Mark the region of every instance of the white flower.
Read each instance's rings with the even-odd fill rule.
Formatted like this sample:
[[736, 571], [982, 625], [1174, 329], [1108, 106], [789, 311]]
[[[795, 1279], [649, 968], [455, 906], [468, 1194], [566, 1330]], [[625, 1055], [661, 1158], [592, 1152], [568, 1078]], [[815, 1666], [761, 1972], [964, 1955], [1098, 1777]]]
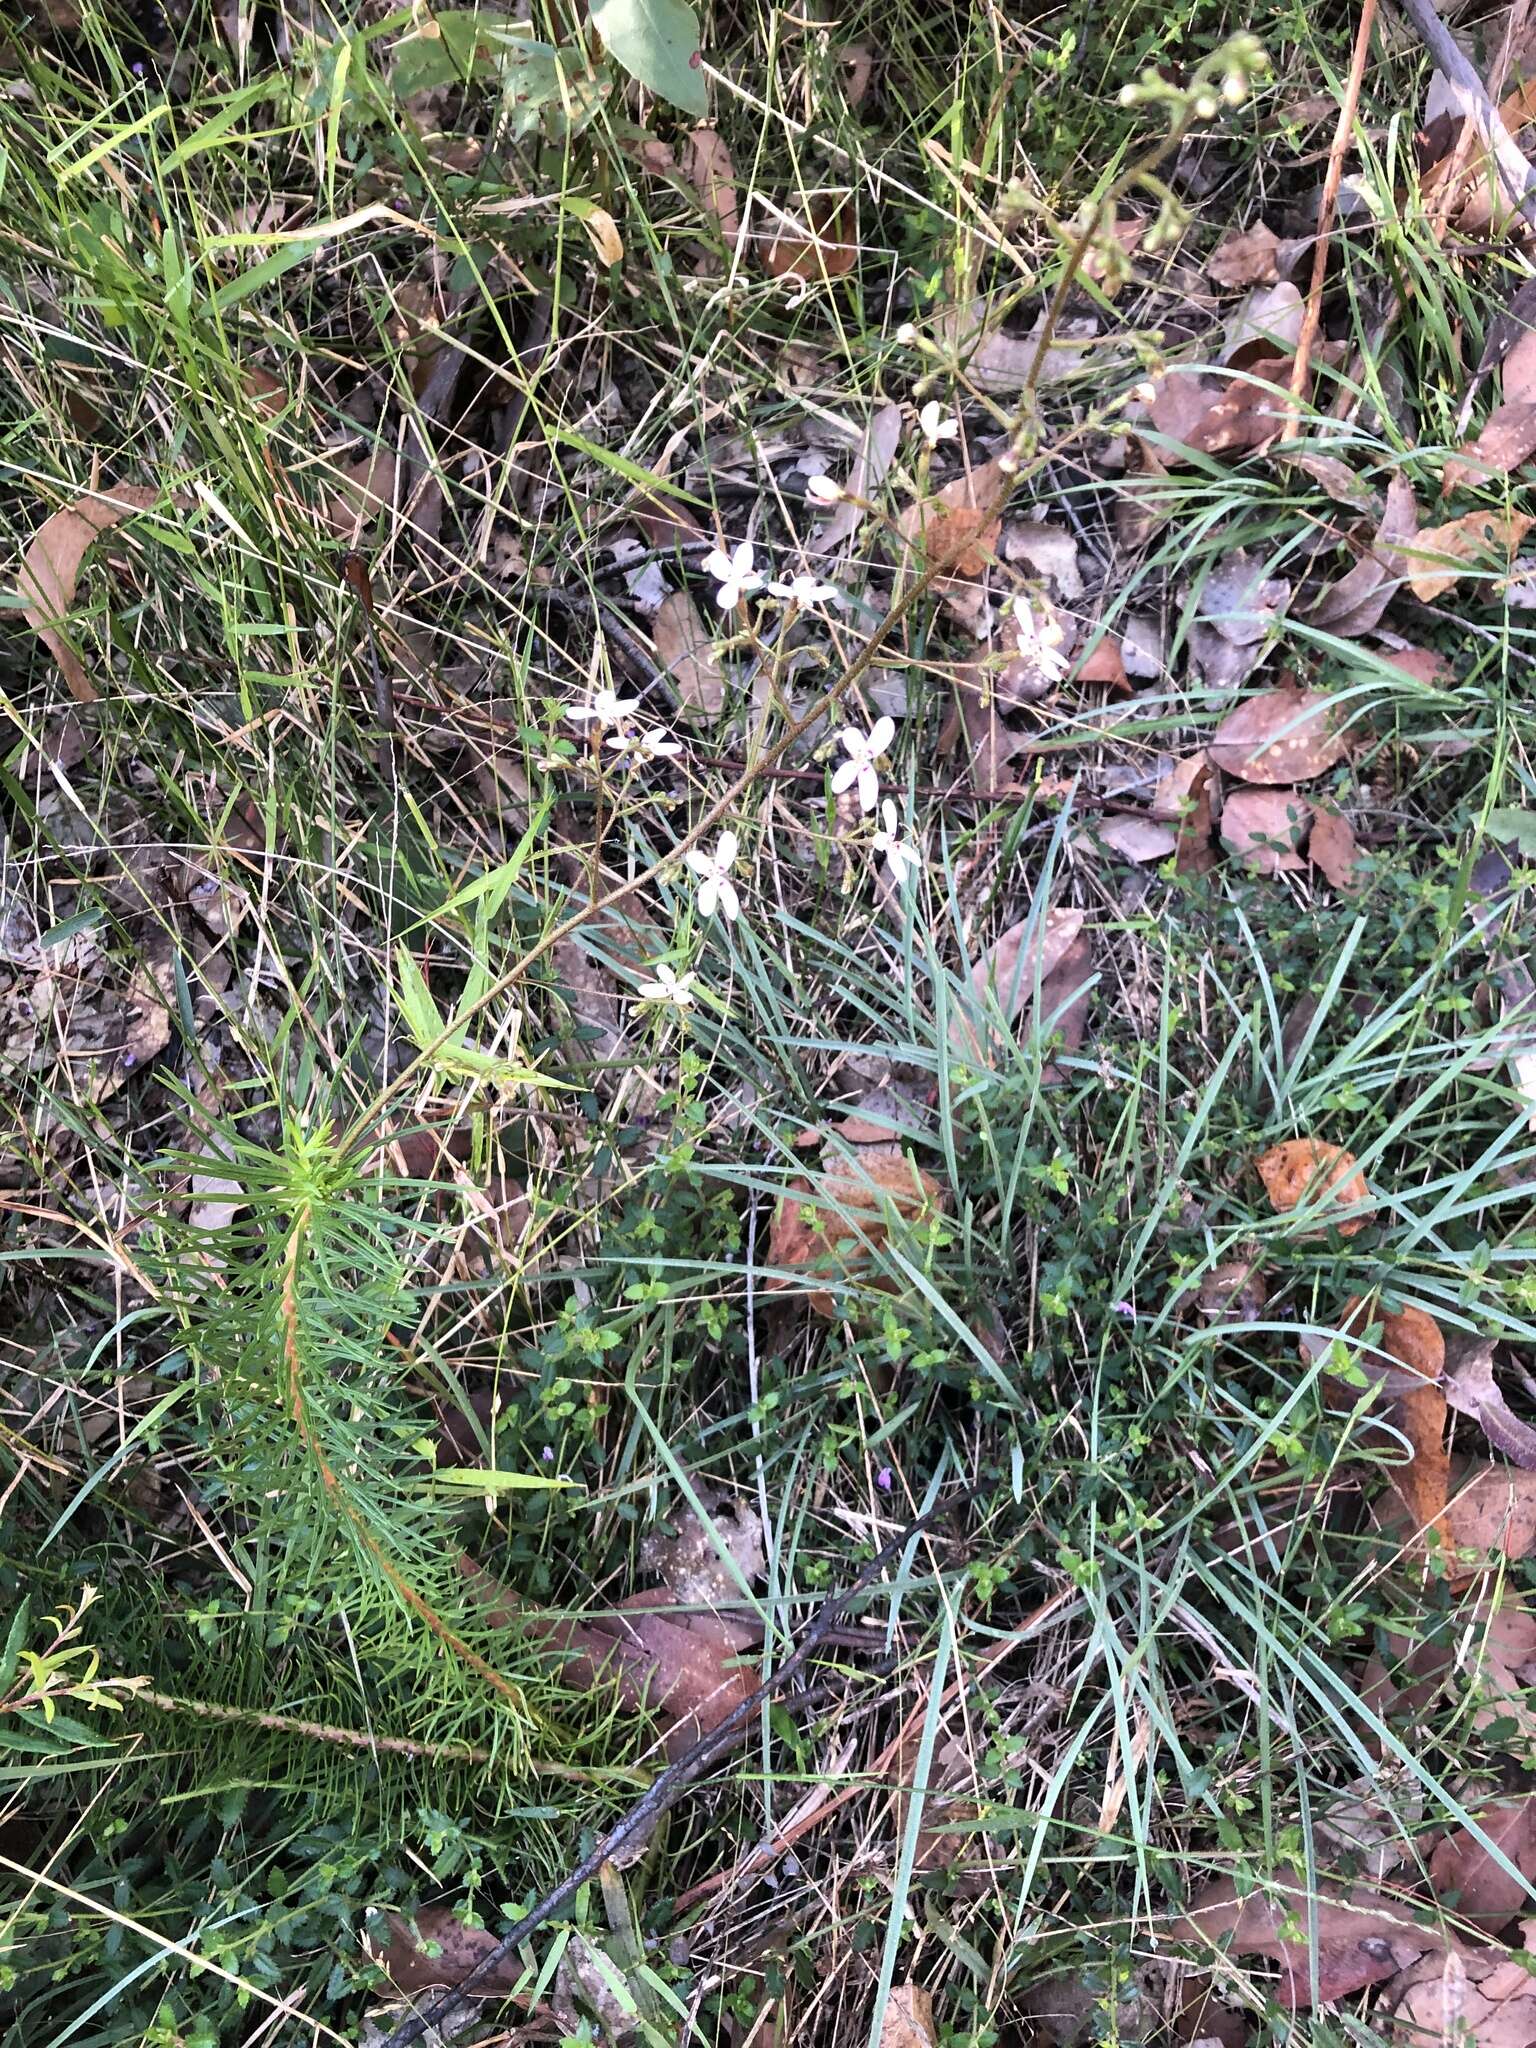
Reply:
[[867, 735], [848, 728], [839, 735], [840, 744], [849, 758], [835, 770], [831, 784], [834, 794], [840, 794], [856, 784], [862, 812], [874, 811], [878, 799], [879, 779], [875, 764], [892, 742], [895, 732], [894, 721], [888, 716], [882, 716], [875, 723]]
[[677, 756], [683, 752], [683, 745], [664, 729], [656, 728], [640, 734], [620, 733], [610, 735], [605, 743], [610, 749], [624, 756], [634, 755], [644, 760], [653, 761]]
[[1012, 606], [1017, 644], [1021, 656], [1031, 662], [1040, 678], [1050, 682], [1060, 681], [1068, 672], [1071, 663], [1061, 651], [1062, 630], [1054, 618], [1038, 621], [1027, 598], [1020, 596], [1014, 598]]
[[836, 586], [822, 582], [810, 575], [798, 574], [787, 583], [771, 581], [766, 585], [771, 594], [781, 599], [794, 601], [802, 605], [825, 603], [839, 604], [843, 601]]
[[754, 569], [754, 549], [750, 541], [743, 541], [729, 556], [722, 549], [714, 549], [704, 559], [701, 566], [719, 585], [715, 601], [723, 610], [733, 609], [743, 595], [762, 586], [763, 579]]
[[919, 415], [919, 427], [930, 448], [936, 447], [940, 441], [957, 437], [960, 431], [958, 419], [944, 416], [938, 400], [930, 400], [921, 409]]
[[889, 798], [881, 806], [883, 829], [875, 831], [872, 844], [876, 854], [884, 854], [890, 879], [899, 888], [909, 874], [917, 872], [921, 866], [921, 857], [916, 848], [899, 838], [896, 806]]
[[718, 909], [727, 922], [735, 922], [740, 908], [738, 892], [728, 877], [738, 852], [738, 838], [734, 832], [722, 832], [712, 855], [694, 848], [685, 855], [686, 865], [699, 880], [697, 900], [700, 915], [711, 918]]
[[841, 501], [845, 494], [842, 486], [825, 474], [818, 474], [808, 477], [805, 486], [805, 495], [809, 502], [826, 506], [834, 505]]
[[680, 1011], [689, 1008], [695, 1000], [692, 990], [695, 974], [689, 971], [679, 977], [670, 965], [663, 962], [656, 965], [654, 980], [640, 984], [638, 993], [646, 1001], [670, 1004]]
[[586, 704], [567, 708], [564, 715], [572, 722], [584, 726], [595, 724], [604, 730], [622, 725], [626, 718], [639, 708], [639, 699], [620, 699], [613, 690], [604, 688], [597, 690]]

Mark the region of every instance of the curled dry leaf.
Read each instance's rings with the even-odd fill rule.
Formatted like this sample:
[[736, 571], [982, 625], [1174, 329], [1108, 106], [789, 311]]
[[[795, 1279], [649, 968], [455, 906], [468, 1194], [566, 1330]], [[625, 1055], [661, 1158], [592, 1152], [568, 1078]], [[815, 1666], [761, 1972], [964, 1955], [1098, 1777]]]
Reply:
[[679, 589], [668, 593], [657, 607], [650, 624], [658, 665], [671, 680], [682, 715], [692, 722], [717, 718], [724, 706], [725, 677], [714, 651], [711, 637], [689, 592]]
[[[1441, 1378], [1446, 1358], [1445, 1337], [1433, 1317], [1412, 1302], [1395, 1312], [1382, 1311], [1375, 1296], [1354, 1297], [1347, 1303], [1340, 1322], [1340, 1334], [1358, 1344], [1350, 1362], [1370, 1382], [1394, 1397]], [[1364, 1342], [1368, 1329], [1379, 1323], [1379, 1335], [1368, 1345]]]
[[1262, 660], [1271, 635], [1292, 592], [1287, 580], [1267, 577], [1264, 563], [1238, 548], [1215, 565], [1200, 588], [1195, 616], [1190, 629], [1190, 649], [1203, 681], [1214, 689], [1236, 689]]
[[850, 273], [858, 262], [854, 202], [852, 197], [817, 193], [808, 201], [805, 218], [784, 217], [763, 255], [764, 267], [772, 277], [809, 281], [821, 277], [834, 280]]
[[1307, 690], [1280, 688], [1262, 692], [1242, 703], [1224, 718], [1207, 747], [1211, 760], [1225, 772], [1252, 784], [1286, 784], [1307, 780], [1325, 772], [1343, 757], [1346, 742], [1336, 727], [1336, 704], [1327, 694]]
[[728, 148], [716, 129], [701, 126], [691, 132], [682, 146], [681, 170], [694, 188], [706, 212], [713, 217], [722, 239], [728, 248], [734, 248], [740, 232], [741, 222], [734, 167]]
[[1343, 813], [1333, 809], [1313, 806], [1313, 829], [1307, 843], [1307, 857], [1335, 889], [1345, 893], [1356, 886], [1359, 851], [1353, 828]]
[[1464, 1348], [1445, 1378], [1445, 1391], [1450, 1407], [1476, 1421], [1491, 1445], [1521, 1468], [1536, 1470], [1536, 1430], [1511, 1412], [1493, 1376], [1493, 1344], [1486, 1339]]
[[[798, 1177], [789, 1184], [774, 1213], [767, 1254], [768, 1265], [783, 1269], [764, 1278], [767, 1289], [785, 1289], [796, 1284], [787, 1274], [806, 1269], [833, 1274], [841, 1285], [869, 1275], [878, 1254], [889, 1241], [891, 1221], [915, 1227], [942, 1211], [944, 1199], [939, 1180], [911, 1160], [898, 1143], [858, 1146], [852, 1151], [831, 1148], [816, 1179]], [[839, 1312], [838, 1300], [827, 1286], [810, 1293], [808, 1303], [815, 1313], [829, 1319]]]
[[1357, 637], [1374, 629], [1411, 570], [1404, 544], [1414, 541], [1418, 528], [1418, 514], [1411, 483], [1403, 475], [1396, 475], [1388, 482], [1383, 512], [1370, 548], [1345, 575], [1323, 592], [1309, 613], [1313, 623], [1340, 637]]
[[[1531, 1887], [1505, 1869], [1468, 1827], [1459, 1827], [1443, 1837], [1431, 1856], [1429, 1870], [1431, 1885], [1441, 1904], [1449, 1911], [1495, 1934], [1531, 1904]], [[1529, 1796], [1485, 1804], [1475, 1815], [1479, 1828], [1527, 1880], [1536, 1879], [1536, 1800]]]
[[1217, 863], [1217, 853], [1211, 842], [1215, 811], [1215, 779], [1208, 756], [1203, 750], [1173, 768], [1157, 785], [1151, 808], [1153, 818], [1175, 824], [1177, 832], [1175, 855], [1176, 872], [1183, 875], [1209, 872]]
[[[1034, 998], [1037, 984], [1043, 985], [1059, 968], [1082, 931], [1086, 913], [1075, 909], [1054, 907], [1033, 920], [1026, 919], [1005, 930], [970, 971], [970, 1010], [984, 1020], [991, 995], [1005, 1020], [1015, 1021]], [[982, 1041], [970, 1017], [957, 1006], [949, 1027], [949, 1045], [953, 1057], [972, 1063], [984, 1057]]]
[[[1304, 1205], [1309, 1210], [1355, 1208], [1370, 1201], [1370, 1190], [1351, 1153], [1341, 1148], [1309, 1136], [1278, 1143], [1255, 1162], [1273, 1210], [1286, 1215]], [[1366, 1213], [1343, 1217], [1335, 1223], [1331, 1215], [1323, 1227], [1336, 1227], [1342, 1236], [1353, 1237], [1375, 1218], [1373, 1206]]]
[[1536, 453], [1536, 402], [1506, 401], [1492, 413], [1479, 433], [1445, 464], [1443, 487], [1446, 494], [1465, 484], [1475, 484], [1506, 475]]
[[1273, 282], [1278, 278], [1277, 257], [1280, 241], [1266, 225], [1258, 223], [1251, 228], [1228, 235], [1219, 243], [1207, 261], [1206, 274], [1214, 283], [1227, 288], [1240, 288]]
[[1297, 849], [1311, 814], [1305, 799], [1294, 789], [1249, 788], [1228, 794], [1220, 819], [1220, 837], [1224, 846], [1260, 875], [1303, 869], [1305, 864]]
[[75, 701], [88, 704], [99, 699], [80, 659], [56, 627], [68, 617], [84, 557], [95, 540], [129, 516], [154, 504], [160, 494], [156, 489], [124, 483], [85, 495], [46, 518], [28, 545], [20, 567], [17, 586], [23, 602], [23, 616], [53, 654]]
[[1429, 604], [1444, 595], [1474, 564], [1501, 559], [1506, 568], [1534, 522], [1530, 514], [1475, 511], [1437, 527], [1420, 530], [1410, 551], [1409, 587], [1420, 600]]
[[1280, 2004], [1294, 2009], [1342, 1998], [1389, 1978], [1439, 1944], [1434, 1933], [1416, 1926], [1410, 1910], [1368, 1889], [1320, 1886], [1314, 1894], [1293, 1883], [1278, 1882], [1240, 1899], [1232, 1882], [1225, 1879], [1211, 1883], [1166, 1931], [1171, 1940], [1198, 1945], [1204, 1951], [1217, 1944], [1237, 1954], [1257, 1955], [1279, 1964], [1282, 1974], [1276, 1990]]

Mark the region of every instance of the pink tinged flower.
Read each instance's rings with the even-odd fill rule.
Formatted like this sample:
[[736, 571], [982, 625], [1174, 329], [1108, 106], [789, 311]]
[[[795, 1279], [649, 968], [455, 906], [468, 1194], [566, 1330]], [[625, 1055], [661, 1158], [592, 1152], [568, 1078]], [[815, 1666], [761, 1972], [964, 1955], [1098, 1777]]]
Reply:
[[763, 579], [754, 568], [754, 549], [751, 541], [743, 541], [728, 556], [722, 549], [714, 549], [703, 560], [701, 568], [717, 582], [716, 603], [724, 610], [733, 609], [743, 595], [762, 587]]
[[889, 1466], [883, 1466], [876, 1475], [876, 1485], [881, 1491], [889, 1493], [893, 1490], [894, 1480], [893, 1469]]
[[873, 846], [876, 853], [884, 856], [891, 881], [899, 888], [910, 874], [917, 872], [921, 866], [921, 857], [916, 848], [899, 838], [896, 805], [887, 798], [880, 808], [884, 828], [874, 833]]
[[585, 728], [595, 724], [601, 731], [620, 726], [639, 708], [639, 700], [634, 698], [622, 699], [611, 689], [603, 688], [594, 692], [585, 705], [566, 707], [565, 715], [568, 720]]
[[706, 918], [714, 917], [717, 910], [729, 923], [737, 920], [740, 908], [739, 895], [729, 876], [738, 852], [738, 835], [728, 831], [721, 834], [712, 854], [695, 848], [685, 855], [686, 865], [698, 880], [697, 904], [701, 915]]
[[889, 747], [895, 735], [894, 720], [888, 716], [881, 716], [866, 735], [854, 729], [846, 729], [838, 737], [847, 758], [834, 772], [831, 785], [834, 794], [840, 794], [857, 785], [861, 811], [868, 813], [875, 809], [879, 794], [878, 759]]

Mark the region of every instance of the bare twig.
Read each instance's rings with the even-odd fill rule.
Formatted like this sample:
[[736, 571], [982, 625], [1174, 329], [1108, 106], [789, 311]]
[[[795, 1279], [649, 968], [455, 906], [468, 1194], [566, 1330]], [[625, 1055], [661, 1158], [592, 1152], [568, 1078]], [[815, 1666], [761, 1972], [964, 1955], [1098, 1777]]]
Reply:
[[867, 1589], [912, 1540], [938, 1520], [951, 1514], [971, 1496], [969, 1490], [935, 1507], [906, 1526], [877, 1552], [847, 1587], [824, 1602], [811, 1619], [798, 1646], [760, 1687], [739, 1703], [725, 1719], [662, 1772], [630, 1810], [558, 1884], [521, 1917], [515, 1926], [450, 1990], [401, 2023], [388, 2038], [383, 2048], [410, 2048], [430, 2026], [441, 2026], [527, 1937], [561, 1911], [594, 1876], [630, 1842], [647, 1834], [658, 1819], [737, 1742], [747, 1722], [767, 1699], [779, 1693], [804, 1667], [855, 1598]]
[[1283, 436], [1287, 439], [1294, 430], [1295, 406], [1306, 385], [1313, 350], [1320, 326], [1322, 299], [1332, 229], [1345, 156], [1353, 132], [1376, 11], [1376, 0], [1362, 0], [1350, 68], [1330, 151], [1320, 204], [1309, 289], [1290, 379], [1292, 405]]

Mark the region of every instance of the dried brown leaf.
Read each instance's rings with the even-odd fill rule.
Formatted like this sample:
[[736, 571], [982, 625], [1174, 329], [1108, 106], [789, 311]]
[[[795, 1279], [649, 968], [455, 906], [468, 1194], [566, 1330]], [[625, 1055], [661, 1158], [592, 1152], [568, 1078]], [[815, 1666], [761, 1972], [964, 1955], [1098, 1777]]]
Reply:
[[683, 174], [694, 188], [706, 212], [713, 216], [722, 239], [728, 247], [734, 248], [740, 232], [741, 222], [734, 167], [730, 153], [724, 141], [715, 129], [701, 126], [691, 132], [682, 145], [681, 167]]
[[1453, 1459], [1452, 1474], [1455, 1485], [1447, 1520], [1457, 1548], [1498, 1555], [1512, 1561], [1528, 1557], [1536, 1547], [1536, 1474], [1520, 1468], [1473, 1460]]
[[1506, 1957], [1502, 1950], [1450, 1950], [1426, 1955], [1420, 1963], [1405, 1973], [1393, 1992], [1396, 2002], [1388, 2020], [1389, 2038], [1407, 2048], [1431, 2048], [1431, 2044], [1462, 2043], [1467, 2048], [1532, 2048], [1536, 2041], [1536, 1976], [1522, 1961]]
[[892, 1986], [881, 2021], [879, 2048], [938, 2048], [932, 1997], [926, 1990], [915, 1983], [909, 1982]]
[[1338, 1999], [1393, 1976], [1438, 1943], [1435, 1935], [1416, 1926], [1410, 1910], [1368, 1889], [1321, 1886], [1312, 1894], [1294, 1883], [1277, 1882], [1240, 1898], [1231, 1879], [1211, 1883], [1167, 1930], [1168, 1938], [1206, 1948], [1219, 1943], [1238, 1954], [1261, 1956], [1279, 1964], [1283, 1973], [1276, 1993], [1281, 2004], [1294, 2009]]
[[[1287, 1215], [1304, 1203], [1308, 1209], [1351, 1208], [1370, 1200], [1370, 1190], [1351, 1153], [1310, 1136], [1284, 1141], [1262, 1155], [1256, 1165], [1274, 1211]], [[1374, 1217], [1374, 1209], [1329, 1224], [1347, 1238], [1358, 1234]]]
[[1286, 784], [1307, 780], [1325, 772], [1342, 758], [1346, 743], [1336, 728], [1337, 705], [1327, 694], [1305, 690], [1281, 688], [1262, 692], [1242, 702], [1222, 721], [1207, 748], [1213, 762], [1225, 772], [1251, 784]]
[[[796, 1178], [777, 1205], [770, 1233], [767, 1262], [775, 1268], [830, 1270], [843, 1283], [869, 1271], [874, 1257], [888, 1242], [890, 1216], [908, 1224], [919, 1224], [943, 1208], [943, 1191], [936, 1177], [916, 1165], [897, 1143], [858, 1146], [853, 1153], [833, 1150], [816, 1179]], [[838, 1299], [824, 1286], [809, 1294], [809, 1306], [827, 1319], [840, 1312]], [[768, 1275], [763, 1283], [770, 1289], [788, 1288], [795, 1283], [781, 1272]]]
[[943, 572], [941, 583], [949, 577], [978, 578], [994, 558], [1002, 523], [1000, 514], [991, 511], [1007, 476], [996, 458], [955, 478], [928, 501], [906, 507], [895, 522], [902, 536]]
[[1348, 572], [1322, 593], [1310, 612], [1312, 622], [1341, 637], [1357, 637], [1374, 629], [1410, 571], [1405, 544], [1413, 542], [1418, 530], [1418, 513], [1411, 482], [1397, 474], [1388, 482], [1383, 512], [1369, 553], [1356, 562]]
[[1496, 476], [1505, 476], [1536, 453], [1536, 402], [1507, 400], [1492, 413], [1476, 437], [1445, 464], [1443, 488], [1446, 493], [1466, 484], [1476, 484]]
[[[1004, 1019], [1015, 1022], [1034, 998], [1037, 984], [1044, 984], [1064, 960], [1082, 931], [1086, 913], [1073, 908], [1052, 908], [1036, 919], [1025, 919], [1005, 930], [973, 967], [970, 976], [970, 1005], [980, 1020], [987, 1015], [989, 993], [993, 995]], [[952, 1056], [973, 1063], [984, 1057], [982, 1041], [973, 1022], [957, 1005], [950, 1024], [949, 1041]]]
[[866, 505], [882, 485], [900, 443], [904, 425], [902, 408], [893, 402], [877, 409], [868, 420], [846, 483], [846, 495], [838, 501], [829, 518], [814, 530], [809, 541], [809, 553], [822, 558], [851, 539], [867, 516]]
[[854, 200], [850, 197], [819, 193], [809, 198], [805, 218], [785, 218], [763, 253], [764, 268], [775, 278], [792, 277], [806, 282], [819, 277], [836, 280], [852, 271], [858, 260]]
[[1164, 860], [1174, 853], [1178, 845], [1178, 833], [1168, 825], [1146, 817], [1127, 815], [1105, 819], [1095, 829], [1095, 835], [1100, 843], [1134, 863], [1144, 864]]
[[1104, 636], [1097, 641], [1074, 668], [1075, 680], [1085, 683], [1105, 684], [1114, 689], [1125, 691], [1130, 687], [1121, 651], [1120, 641], [1111, 636]]
[[53, 653], [74, 699], [84, 704], [99, 700], [80, 659], [57, 628], [68, 618], [84, 557], [95, 540], [129, 516], [154, 504], [160, 494], [156, 489], [123, 483], [95, 493], [88, 493], [47, 517], [29, 543], [20, 567], [17, 586], [23, 601], [23, 617]]
[[1030, 334], [1016, 336], [989, 322], [987, 302], [978, 299], [968, 307], [958, 307], [935, 320], [936, 338], [962, 360], [968, 381], [980, 390], [994, 394], [1011, 394], [1024, 390], [1032, 378], [1041, 386], [1071, 375], [1083, 367], [1091, 333], [1096, 332], [1096, 322], [1057, 322], [1046, 345], [1046, 314], [1042, 313]]
[[1359, 849], [1353, 828], [1342, 812], [1313, 805], [1313, 827], [1307, 843], [1307, 857], [1320, 870], [1330, 885], [1341, 892], [1348, 892], [1356, 886]]
[[[1531, 1904], [1530, 1887], [1504, 1869], [1468, 1827], [1459, 1827], [1441, 1839], [1430, 1859], [1429, 1871], [1434, 1893], [1447, 1910], [1495, 1934]], [[1486, 1804], [1475, 1814], [1479, 1827], [1528, 1880], [1536, 1877], [1536, 1799], [1529, 1797]]]
[[1516, 513], [1503, 514], [1480, 510], [1418, 533], [1412, 548], [1408, 584], [1416, 597], [1429, 604], [1445, 594], [1478, 561], [1501, 556], [1506, 567], [1534, 522], [1531, 515]]
[[[392, 1912], [383, 1917], [388, 1936], [382, 1945], [368, 1942], [370, 1956], [399, 1990], [410, 1995], [436, 1986], [457, 1984], [498, 1945], [498, 1937], [488, 1930], [466, 1927], [448, 1907], [430, 1907], [417, 1910], [413, 1923]], [[503, 1995], [515, 1990], [525, 1971], [516, 1952], [490, 1969], [480, 1986], [486, 1995]]]
[[712, 638], [689, 592], [682, 590], [668, 592], [651, 619], [651, 630], [659, 668], [671, 679], [681, 713], [690, 720], [713, 720], [722, 712], [725, 696], [725, 677], [713, 650]]
[[1536, 403], [1536, 328], [1529, 328], [1522, 332], [1504, 357], [1502, 375], [1502, 391], [1505, 403]]
[[1297, 848], [1311, 816], [1306, 799], [1295, 789], [1244, 788], [1227, 794], [1218, 829], [1223, 846], [1259, 874], [1272, 874], [1303, 869], [1305, 863]]
[[1351, 1362], [1369, 1380], [1394, 1397], [1426, 1383], [1440, 1381], [1447, 1360], [1445, 1338], [1434, 1318], [1415, 1304], [1406, 1303], [1396, 1313], [1383, 1310], [1375, 1296], [1352, 1297], [1346, 1305], [1338, 1327], [1344, 1337], [1362, 1339], [1373, 1324], [1380, 1322], [1380, 1334], [1370, 1348], [1362, 1348]]
[[1215, 283], [1227, 288], [1239, 288], [1273, 282], [1278, 278], [1277, 257], [1280, 241], [1269, 228], [1261, 222], [1248, 229], [1230, 234], [1219, 243], [1207, 261], [1206, 274]]
[[1464, 1348], [1444, 1381], [1449, 1406], [1477, 1422], [1491, 1446], [1523, 1468], [1536, 1471], [1536, 1430], [1511, 1412], [1493, 1374], [1493, 1344], [1486, 1339]]

